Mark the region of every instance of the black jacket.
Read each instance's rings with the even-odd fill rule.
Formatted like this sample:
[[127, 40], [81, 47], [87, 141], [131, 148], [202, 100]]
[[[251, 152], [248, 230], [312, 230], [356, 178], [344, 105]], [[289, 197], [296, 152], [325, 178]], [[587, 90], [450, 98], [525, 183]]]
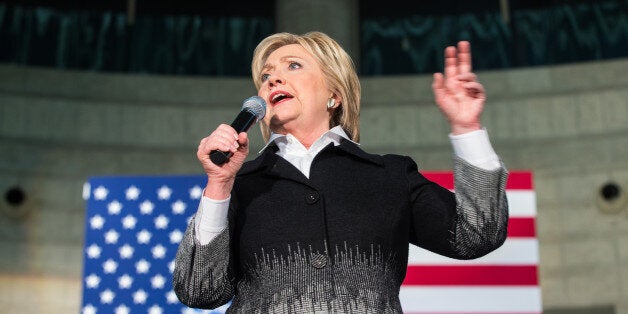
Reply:
[[338, 147], [331, 144], [318, 154], [312, 163], [309, 179], [288, 162], [274, 153], [273, 146], [269, 147], [255, 160], [245, 163], [237, 176], [231, 198], [228, 229], [207, 245], [201, 246], [195, 240], [192, 221], [178, 252], [174, 277], [175, 290], [182, 302], [194, 307], [216, 307], [235, 297], [230, 310], [240, 312], [401, 312], [398, 295], [406, 271], [409, 243], [452, 258], [467, 259], [480, 257], [499, 247], [505, 241], [508, 216], [505, 188], [507, 172], [503, 167], [495, 171], [484, 171], [456, 158], [454, 168], [457, 195], [422, 177], [412, 159], [403, 156], [367, 154], [351, 141], [343, 141]]

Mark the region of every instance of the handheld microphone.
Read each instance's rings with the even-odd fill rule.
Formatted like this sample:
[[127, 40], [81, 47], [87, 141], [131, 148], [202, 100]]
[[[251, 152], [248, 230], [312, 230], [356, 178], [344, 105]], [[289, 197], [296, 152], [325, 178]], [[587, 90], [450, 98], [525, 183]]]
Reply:
[[[256, 96], [252, 96], [252, 97], [245, 99], [243, 103], [242, 109], [238, 115], [231, 124], [238, 134], [242, 132], [246, 132], [254, 123], [264, 118], [266, 111], [266, 103], [263, 98]], [[210, 159], [214, 164], [219, 165], [223, 164], [231, 157], [232, 153], [230, 152], [224, 152], [217, 150], [212, 150], [210, 153]]]

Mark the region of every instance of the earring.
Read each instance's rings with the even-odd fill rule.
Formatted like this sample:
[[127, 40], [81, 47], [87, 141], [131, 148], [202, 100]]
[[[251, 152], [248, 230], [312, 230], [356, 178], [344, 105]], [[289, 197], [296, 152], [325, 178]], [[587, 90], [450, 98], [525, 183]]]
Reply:
[[335, 105], [335, 99], [333, 98], [329, 98], [328, 102], [327, 103], [327, 108], [330, 109], [334, 107]]

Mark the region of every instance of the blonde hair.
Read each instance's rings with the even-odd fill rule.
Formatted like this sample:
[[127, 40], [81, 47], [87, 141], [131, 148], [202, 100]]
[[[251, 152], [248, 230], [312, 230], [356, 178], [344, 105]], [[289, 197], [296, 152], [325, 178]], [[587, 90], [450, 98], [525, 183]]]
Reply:
[[[259, 90], [262, 84], [261, 75], [262, 70], [269, 55], [280, 47], [292, 44], [297, 44], [301, 46], [313, 56], [322, 70], [327, 85], [333, 93], [341, 97], [341, 104], [334, 109], [330, 122], [330, 128], [340, 125], [350, 138], [355, 142], [359, 142], [359, 119], [361, 87], [352, 59], [338, 43], [326, 34], [319, 32], [311, 32], [301, 35], [297, 35], [283, 32], [271, 35], [261, 41], [255, 49], [251, 65], [252, 71], [252, 76], [255, 86]], [[268, 140], [270, 133], [269, 125], [260, 120], [260, 125], [264, 139]]]

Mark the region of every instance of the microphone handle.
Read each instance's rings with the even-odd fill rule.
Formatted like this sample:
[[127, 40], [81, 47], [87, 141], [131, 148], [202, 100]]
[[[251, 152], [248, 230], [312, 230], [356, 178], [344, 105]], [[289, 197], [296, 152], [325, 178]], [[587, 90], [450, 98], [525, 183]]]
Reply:
[[[231, 124], [238, 134], [242, 132], [246, 132], [250, 127], [250, 126], [256, 122], [257, 115], [250, 110], [244, 108], [238, 115]], [[212, 150], [209, 155], [212, 162], [217, 165], [220, 165], [224, 163], [232, 156], [232, 152], [225, 152], [218, 150]]]

